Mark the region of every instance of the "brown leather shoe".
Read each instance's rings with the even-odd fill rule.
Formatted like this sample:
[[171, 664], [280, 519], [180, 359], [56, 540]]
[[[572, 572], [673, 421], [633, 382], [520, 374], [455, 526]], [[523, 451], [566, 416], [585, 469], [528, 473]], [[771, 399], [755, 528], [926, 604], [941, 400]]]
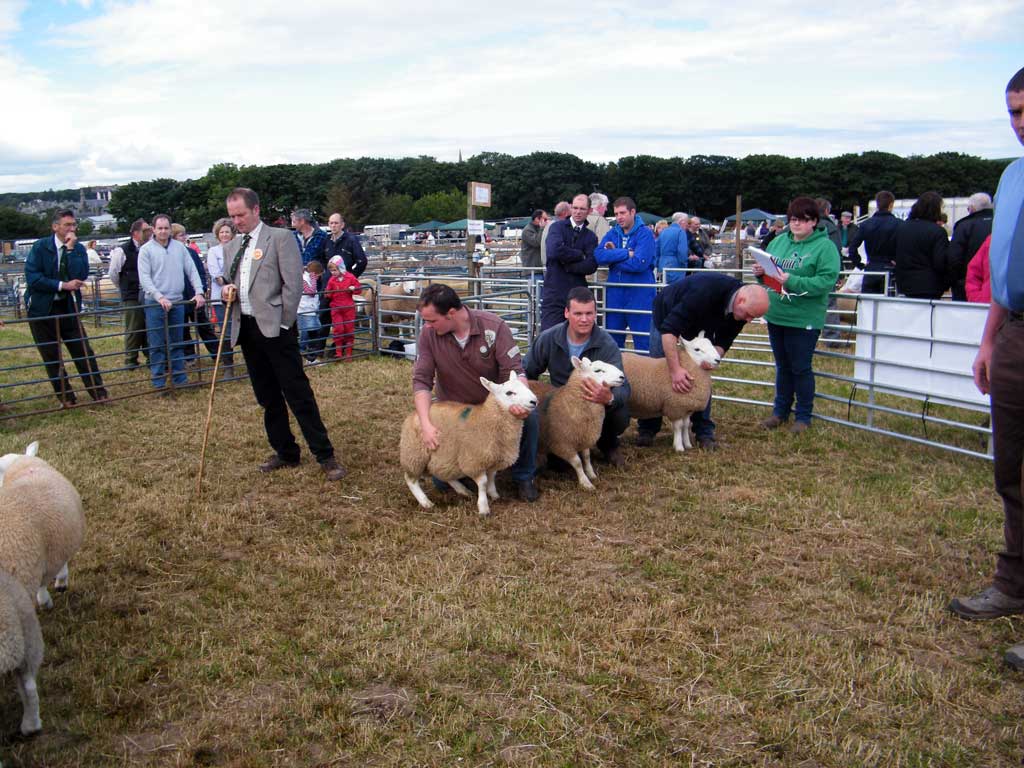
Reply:
[[282, 458], [278, 454], [273, 454], [263, 463], [258, 466], [259, 472], [267, 473], [284, 468], [293, 468], [299, 466], [299, 461], [288, 461]]
[[769, 430], [773, 430], [778, 428], [784, 424], [784, 420], [775, 415], [772, 415], [758, 423], [762, 429]]
[[333, 457], [324, 461], [320, 465], [325, 473], [327, 481], [339, 481], [347, 475], [347, 470]]

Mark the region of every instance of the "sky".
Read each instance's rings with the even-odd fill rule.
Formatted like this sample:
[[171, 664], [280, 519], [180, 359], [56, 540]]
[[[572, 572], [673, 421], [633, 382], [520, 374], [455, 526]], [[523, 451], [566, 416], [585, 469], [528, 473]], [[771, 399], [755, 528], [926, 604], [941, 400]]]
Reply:
[[555, 150], [602, 162], [640, 153], [661, 156], [780, 154], [803, 157], [880, 150], [906, 155], [953, 151], [993, 158], [1019, 157], [1020, 147], [1010, 130], [1004, 99], [1005, 82], [1024, 64], [1024, 0], [909, 0], [885, 4], [835, 4], [839, 10], [814, 10], [809, 3], [690, 0], [650, 0], [630, 9], [621, 3], [479, 2], [384, 0], [379, 4], [328, 0], [297, 6], [263, 0], [0, 0], [0, 94], [6, 111], [0, 136], [0, 191], [26, 191], [200, 176], [214, 163], [324, 162], [339, 157], [429, 155], [448, 162], [484, 151], [518, 154]]

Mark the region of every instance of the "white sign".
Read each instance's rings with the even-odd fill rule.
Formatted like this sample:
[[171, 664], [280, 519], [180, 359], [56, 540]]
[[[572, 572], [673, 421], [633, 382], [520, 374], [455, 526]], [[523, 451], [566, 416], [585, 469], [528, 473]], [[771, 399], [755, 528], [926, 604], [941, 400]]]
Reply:
[[[856, 351], [858, 359], [855, 365], [855, 378], [874, 382], [875, 390], [975, 410], [988, 411], [990, 398], [981, 394], [974, 385], [971, 368], [987, 315], [987, 305], [962, 302], [903, 300], [874, 300], [873, 294], [861, 294], [858, 303], [858, 327], [864, 331], [876, 330], [893, 334], [876, 336], [866, 333], [857, 334]], [[913, 391], [902, 391], [901, 386]]]
[[469, 219], [467, 225], [467, 234], [471, 236], [476, 235], [484, 235], [484, 220], [476, 219]]
[[470, 200], [472, 206], [487, 207], [491, 207], [491, 185], [486, 183], [476, 182], [470, 182], [471, 191]]

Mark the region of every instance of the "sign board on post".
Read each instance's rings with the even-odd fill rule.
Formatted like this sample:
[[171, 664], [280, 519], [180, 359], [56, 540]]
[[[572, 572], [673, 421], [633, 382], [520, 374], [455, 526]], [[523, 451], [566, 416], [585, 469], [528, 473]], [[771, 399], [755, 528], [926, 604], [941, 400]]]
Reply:
[[472, 235], [481, 236], [484, 234], [484, 220], [480, 219], [469, 219], [467, 222], [467, 235], [474, 236]]
[[470, 182], [470, 205], [477, 207], [491, 207], [491, 185], [487, 183], [475, 182]]

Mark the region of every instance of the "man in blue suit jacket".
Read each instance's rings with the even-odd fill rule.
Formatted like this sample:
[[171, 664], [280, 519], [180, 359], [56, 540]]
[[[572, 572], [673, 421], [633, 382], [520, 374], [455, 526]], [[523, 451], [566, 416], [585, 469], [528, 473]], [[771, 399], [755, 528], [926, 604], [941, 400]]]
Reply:
[[26, 299], [30, 329], [42, 357], [47, 374], [62, 406], [67, 407], [76, 404], [76, 398], [63, 363], [61, 343], [66, 347], [90, 396], [97, 402], [108, 402], [96, 360], [78, 314], [81, 301], [80, 289], [85, 283], [89, 270], [86, 249], [77, 241], [75, 213], [69, 209], [56, 212], [52, 222], [53, 235], [39, 239], [33, 246], [25, 265], [25, 275], [27, 287]]

